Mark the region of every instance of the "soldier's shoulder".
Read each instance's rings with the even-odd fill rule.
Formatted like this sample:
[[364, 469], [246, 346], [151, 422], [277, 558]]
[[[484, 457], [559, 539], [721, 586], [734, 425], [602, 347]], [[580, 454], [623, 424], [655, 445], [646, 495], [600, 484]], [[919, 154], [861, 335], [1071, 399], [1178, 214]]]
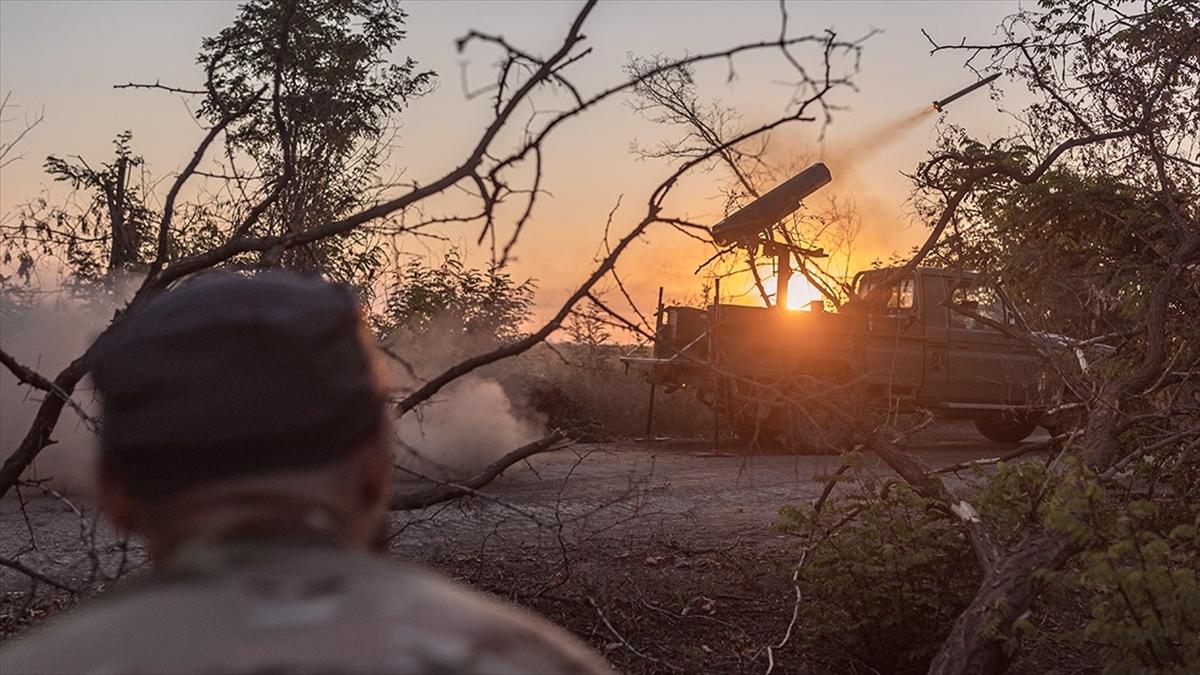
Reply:
[[456, 672], [527, 672], [612, 673], [610, 667], [580, 640], [543, 618], [491, 595], [458, 584], [436, 572], [402, 562], [378, 559], [369, 563], [377, 577], [378, 590], [386, 594], [390, 588], [403, 610], [393, 605], [384, 612], [404, 627], [397, 631], [417, 651], [424, 645], [438, 645], [437, 661], [426, 664], [432, 667], [449, 667]]
[[[371, 555], [344, 552], [318, 551], [260, 559], [256, 564], [214, 574], [150, 579], [112, 597], [102, 597], [4, 646], [4, 672], [118, 672], [141, 669], [204, 672], [237, 672], [246, 668], [281, 669], [319, 666], [329, 670], [397, 672], [476, 672], [610, 673], [610, 669], [595, 653], [560, 628], [528, 612], [462, 586], [424, 568]], [[235, 653], [243, 654], [242, 661], [226, 662]], [[338, 653], [336, 664], [323, 660]]]
[[160, 586], [135, 582], [129, 586], [83, 601], [81, 606], [33, 627], [10, 639], [0, 649], [4, 673], [75, 672], [105, 672], [110, 670], [103, 664], [105, 651], [113, 646], [125, 634], [136, 634], [140, 624], [153, 620], [154, 601], [151, 595], [158, 592]]

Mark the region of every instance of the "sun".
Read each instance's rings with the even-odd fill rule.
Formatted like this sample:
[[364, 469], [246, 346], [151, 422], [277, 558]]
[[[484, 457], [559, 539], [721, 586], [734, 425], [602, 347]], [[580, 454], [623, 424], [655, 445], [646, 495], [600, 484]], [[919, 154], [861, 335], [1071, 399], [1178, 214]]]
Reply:
[[[805, 279], [800, 273], [795, 273], [790, 280], [788, 287], [788, 294], [787, 309], [805, 311], [809, 310], [811, 301], [823, 300], [822, 294]], [[776, 291], [777, 277], [771, 276], [763, 280], [763, 287], [773, 299]], [[749, 281], [750, 285], [748, 297], [758, 297], [757, 291], [753, 287], [753, 281]]]

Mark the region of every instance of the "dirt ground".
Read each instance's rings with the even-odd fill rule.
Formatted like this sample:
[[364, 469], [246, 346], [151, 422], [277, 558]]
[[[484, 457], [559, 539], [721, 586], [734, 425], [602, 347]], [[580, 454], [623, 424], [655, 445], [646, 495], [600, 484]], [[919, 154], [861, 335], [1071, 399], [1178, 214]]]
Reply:
[[[781, 643], [791, 621], [795, 599], [790, 577], [795, 551], [788, 537], [769, 530], [780, 507], [813, 499], [824, 485], [820, 477], [838, 468], [839, 458], [780, 455], [748, 455], [729, 442], [716, 453], [710, 440], [682, 441], [663, 440], [577, 445], [515, 467], [476, 496], [420, 511], [394, 514], [389, 555], [424, 563], [454, 578], [539, 612], [593, 644], [620, 670], [631, 672], [763, 672], [768, 666], [767, 646]], [[0, 555], [42, 572], [50, 579], [37, 582], [12, 569], [0, 566], [0, 639], [6, 639], [77, 600], [50, 585], [48, 580], [93, 592], [136, 576], [146, 568], [144, 552], [137, 543], [118, 540], [85, 498], [69, 501], [25, 491], [23, 501], [9, 498], [0, 503]], [[922, 433], [912, 449], [933, 466], [995, 456], [1012, 448], [982, 440], [968, 424], [946, 424]], [[816, 655], [803, 653], [794, 639], [772, 652], [777, 672], [814, 672], [845, 669]], [[794, 630], [803, 630], [803, 611]]]

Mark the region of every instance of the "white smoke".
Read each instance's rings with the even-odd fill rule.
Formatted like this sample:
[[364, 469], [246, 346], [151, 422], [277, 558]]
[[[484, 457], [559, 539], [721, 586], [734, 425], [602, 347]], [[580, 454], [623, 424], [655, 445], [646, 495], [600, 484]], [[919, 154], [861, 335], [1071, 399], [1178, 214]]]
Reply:
[[[400, 466], [416, 474], [438, 478], [461, 478], [473, 475], [508, 452], [544, 435], [544, 421], [515, 406], [501, 385], [485, 373], [477, 371], [449, 384], [428, 401], [395, 422], [396, 441], [395, 459]], [[495, 345], [486, 340], [464, 335], [453, 320], [439, 321], [418, 335], [403, 332], [391, 335], [383, 341], [386, 351], [404, 360], [391, 359], [393, 380], [399, 393], [407, 393], [441, 371], [466, 357], [486, 351]]]
[[401, 465], [415, 472], [438, 476], [468, 476], [474, 474], [509, 451], [541, 436], [540, 425], [519, 415], [500, 384], [492, 380], [467, 375], [447, 386], [440, 395], [419, 409], [402, 417], [395, 427], [400, 444], [395, 456]]
[[[397, 463], [419, 474], [443, 478], [470, 476], [509, 451], [543, 435], [543, 423], [516, 408], [498, 382], [476, 373], [451, 383], [429, 401], [396, 422]], [[49, 294], [31, 307], [17, 307], [0, 295], [0, 347], [18, 361], [51, 379], [73, 359], [79, 357], [111, 320], [115, 308], [124, 304], [128, 292], [85, 301], [62, 293]], [[75, 494], [93, 491], [97, 441], [87, 422], [67, 405], [52, 435], [54, 443], [44, 449], [23, 476], [27, 479], [53, 478], [49, 485]], [[386, 341], [391, 349], [419, 367], [418, 378], [393, 361], [394, 380], [407, 390], [467, 355], [486, 350], [490, 345], [465, 338], [458, 332], [441, 327], [414, 339], [412, 335]], [[19, 383], [7, 368], [0, 367], [0, 463], [14, 452], [26, 434], [45, 395], [40, 391]], [[88, 378], [83, 379], [72, 396], [90, 416], [97, 417], [100, 409]], [[133, 289], [132, 282], [122, 285]]]
[[[17, 361], [51, 380], [74, 359], [80, 356], [111, 319], [118, 300], [109, 297], [82, 299], [62, 293], [49, 293], [30, 306], [16, 306], [8, 298], [0, 296], [0, 347]], [[65, 406], [51, 437], [54, 443], [42, 450], [22, 477], [33, 480], [50, 478], [49, 486], [72, 493], [91, 493], [96, 456], [96, 438], [88, 424], [71, 406]], [[21, 385], [7, 368], [0, 368], [0, 461], [5, 460], [16, 450], [30, 428], [39, 406], [47, 394], [28, 385]], [[85, 378], [76, 388], [71, 398], [94, 418], [100, 411], [89, 380]]]

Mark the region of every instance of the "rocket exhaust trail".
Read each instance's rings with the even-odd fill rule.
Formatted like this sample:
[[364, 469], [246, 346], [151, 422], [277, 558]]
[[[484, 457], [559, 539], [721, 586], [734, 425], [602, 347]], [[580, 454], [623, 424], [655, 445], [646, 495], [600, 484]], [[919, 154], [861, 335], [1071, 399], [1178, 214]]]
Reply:
[[934, 109], [941, 112], [944, 106], [973, 91], [995, 80], [1000, 77], [1001, 73], [995, 73], [972, 84], [942, 99], [933, 102]]

